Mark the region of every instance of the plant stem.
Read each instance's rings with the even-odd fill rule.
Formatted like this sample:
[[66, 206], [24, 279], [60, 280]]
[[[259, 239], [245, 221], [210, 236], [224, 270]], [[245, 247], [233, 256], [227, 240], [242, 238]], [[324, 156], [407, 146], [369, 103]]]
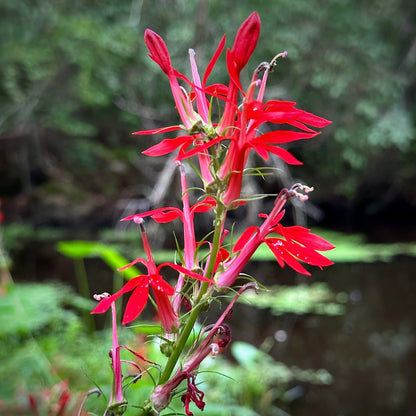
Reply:
[[[84, 259], [74, 259], [75, 269], [75, 273], [77, 280], [78, 288], [80, 293], [83, 297], [87, 299], [91, 299], [91, 296], [88, 283], [88, 279], [85, 267]], [[92, 316], [88, 311], [83, 311], [83, 317], [84, 323], [92, 334], [96, 331], [94, 320]]]
[[[173, 371], [191, 333], [194, 327], [196, 321], [204, 305], [201, 301], [203, 297], [206, 293], [210, 285], [208, 282], [203, 282], [197, 297], [194, 303], [194, 306], [170, 356], [166, 364], [165, 368], [160, 377], [159, 385], [166, 383]], [[211, 252], [208, 265], [206, 269], [205, 277], [211, 278], [213, 274], [217, 255], [219, 250], [224, 218], [226, 212], [222, 204], [218, 202], [216, 216], [214, 223], [214, 233]]]

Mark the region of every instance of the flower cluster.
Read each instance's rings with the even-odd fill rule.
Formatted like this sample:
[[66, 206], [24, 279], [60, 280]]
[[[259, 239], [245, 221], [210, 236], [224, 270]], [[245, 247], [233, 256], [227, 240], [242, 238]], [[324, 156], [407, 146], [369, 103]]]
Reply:
[[[224, 322], [231, 306], [246, 287], [242, 288], [217, 322], [204, 330], [205, 334], [189, 349], [185, 346], [198, 317], [216, 292], [232, 287], [259, 246], [264, 243], [271, 250], [281, 268], [286, 265], [300, 273], [309, 275], [309, 266], [325, 267], [333, 263], [319, 252], [332, 249], [333, 245], [303, 227], [298, 226], [286, 227], [281, 224], [286, 202], [291, 198], [300, 198], [303, 202], [311, 188], [298, 184], [283, 190], [276, 197], [273, 209], [267, 214], [259, 214], [263, 221], [260, 226], [248, 226], [236, 241], [230, 241], [225, 225], [228, 212], [247, 202], [241, 192], [244, 175], [250, 153], [255, 152], [266, 161], [272, 153], [293, 166], [302, 163], [282, 146], [286, 143], [313, 138], [319, 134], [317, 130], [328, 125], [329, 121], [298, 108], [294, 102], [273, 100], [264, 101], [266, 82], [278, 59], [287, 56], [286, 52], [277, 54], [270, 62], [264, 62], [257, 66], [247, 87], [242, 86], [240, 76], [255, 48], [259, 37], [261, 25], [259, 15], [255, 11], [241, 25], [231, 49], [226, 49], [226, 61], [229, 78], [228, 85], [208, 84], [208, 80], [225, 46], [225, 35], [221, 40], [201, 80], [198, 70], [194, 50], [189, 50], [192, 79], [187, 78], [173, 67], [166, 44], [158, 34], [148, 29], [145, 33], [145, 40], [150, 56], [167, 76], [181, 124], [133, 134], [140, 135], [180, 132], [177, 137], [164, 139], [143, 152], [147, 156], [162, 156], [175, 152], [180, 174], [182, 207], [163, 207], [125, 217], [123, 221], [133, 221], [139, 225], [147, 259], [138, 258], [121, 269], [140, 263], [147, 269], [146, 273], [129, 280], [121, 290], [100, 300], [93, 313], [102, 313], [108, 310], [121, 295], [131, 292], [123, 317], [123, 324], [127, 324], [139, 316], [148, 301], [151, 289], [157, 311], [170, 346], [167, 363], [161, 371], [156, 387], [144, 409], [158, 413], [169, 405], [173, 391], [186, 379], [186, 391], [182, 398], [187, 416], [192, 414], [189, 403], [194, 402], [200, 410], [204, 408], [203, 393], [196, 387], [195, 380], [199, 365], [206, 356], [219, 353], [230, 341], [230, 329]], [[177, 252], [180, 263], [166, 263], [156, 266], [143, 223], [146, 216], [161, 224], [179, 219], [183, 227], [183, 248]], [[190, 161], [202, 181], [202, 194], [193, 206], [190, 201], [193, 191], [187, 186], [185, 165]], [[195, 233], [194, 218], [204, 213], [215, 216], [209, 239], [198, 242]], [[161, 272], [166, 265], [179, 273], [175, 284], [168, 283]], [[112, 360], [119, 379], [121, 375], [114, 349]], [[213, 114], [219, 114], [218, 119], [212, 120]], [[119, 401], [123, 397], [118, 386]], [[213, 109], [213, 103], [218, 103], [218, 108]], [[181, 311], [186, 304], [186, 312]]]

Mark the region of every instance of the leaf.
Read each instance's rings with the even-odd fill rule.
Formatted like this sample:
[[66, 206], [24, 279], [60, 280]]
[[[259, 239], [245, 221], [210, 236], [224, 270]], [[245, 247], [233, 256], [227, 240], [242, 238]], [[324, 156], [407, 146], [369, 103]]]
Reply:
[[[73, 241], [62, 241], [57, 244], [57, 249], [61, 254], [74, 259], [82, 259], [88, 257], [100, 257], [109, 267], [115, 271], [130, 262], [127, 259], [121, 255], [114, 249], [101, 243], [78, 240]], [[128, 279], [135, 277], [142, 274], [136, 267], [131, 267], [122, 271], [123, 275]]]
[[249, 368], [254, 365], [258, 362], [264, 360], [271, 359], [267, 354], [250, 344], [243, 342], [234, 342], [231, 346], [231, 350], [234, 357], [239, 363], [241, 365]]

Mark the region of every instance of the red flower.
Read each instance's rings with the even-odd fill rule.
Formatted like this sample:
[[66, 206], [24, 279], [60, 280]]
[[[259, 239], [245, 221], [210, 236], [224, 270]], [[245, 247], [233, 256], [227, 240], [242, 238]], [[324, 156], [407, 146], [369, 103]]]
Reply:
[[[121, 221], [137, 220], [137, 218], [144, 218], [150, 216], [154, 220], [159, 223], [167, 223], [179, 217], [184, 223], [184, 216], [183, 211], [178, 208], [174, 207], [164, 207], [140, 213], [131, 215], [124, 218]], [[190, 208], [190, 212], [193, 216], [194, 213], [206, 212], [216, 206], [215, 199], [211, 197], [207, 197], [201, 201], [195, 204]]]
[[[310, 139], [321, 133], [311, 130], [307, 125], [320, 128], [330, 124], [330, 121], [296, 108], [294, 102], [278, 101], [270, 101], [264, 104], [253, 99], [255, 83], [252, 83], [246, 95], [242, 109], [239, 113], [235, 129], [231, 138], [231, 143], [221, 170], [221, 176], [225, 178], [229, 177], [228, 188], [223, 199], [224, 205], [229, 206], [240, 197], [242, 179], [244, 170], [250, 151], [253, 150], [261, 156], [264, 160], [268, 159], [270, 153], [277, 155], [288, 164], [302, 164], [286, 150], [278, 145], [303, 139]], [[261, 125], [268, 122], [278, 124], [287, 124], [298, 129], [297, 131], [284, 129], [269, 132], [256, 136]]]
[[238, 92], [242, 90], [240, 83], [240, 73], [247, 63], [256, 46], [260, 32], [261, 26], [261, 22], [257, 12], [253, 12], [242, 24], [239, 29], [236, 36], [232, 50], [227, 50], [227, 66], [230, 78], [224, 114], [219, 126], [218, 131], [222, 134], [230, 126], [234, 125], [235, 116], [238, 106], [237, 102], [238, 98]]
[[177, 78], [177, 73], [172, 66], [168, 50], [162, 38], [156, 33], [150, 29], [146, 29], [145, 34], [145, 42], [150, 52], [149, 56], [160, 66], [163, 71], [168, 76], [173, 96], [175, 101], [176, 107], [184, 124], [187, 129], [191, 128], [195, 121], [192, 105], [189, 98], [179, 85]]
[[[207, 149], [228, 137], [222, 137], [222, 132], [227, 130], [229, 126], [234, 124], [235, 115], [237, 111], [238, 90], [241, 90], [239, 79], [240, 73], [248, 61], [257, 43], [260, 31], [260, 20], [258, 15], [255, 11], [242, 24], [236, 36], [233, 48], [227, 51], [227, 64], [230, 74], [230, 83], [228, 88], [223, 85], [206, 86], [206, 82], [223, 49], [225, 42], [224, 36], [208, 65], [201, 83], [196, 64], [194, 51], [190, 49], [190, 59], [193, 78], [193, 83], [173, 68], [171, 62], [168, 50], [162, 38], [150, 29], [145, 31], [145, 41], [150, 52], [149, 56], [155, 61], [168, 76], [176, 106], [185, 128], [189, 134], [172, 139], [166, 139], [142, 153], [151, 156], [161, 156], [180, 148], [178, 160], [198, 155], [202, 176], [207, 185], [214, 179], [210, 171], [210, 157]], [[209, 102], [205, 94], [210, 94], [226, 102], [222, 119], [216, 131], [210, 120]], [[151, 134], [181, 129], [179, 125], [170, 128], [137, 132], [133, 134]], [[188, 96], [178, 84], [178, 77], [191, 86], [192, 91]], [[198, 113], [194, 112], [191, 99], [196, 98]], [[188, 150], [192, 144], [192, 149]]]
[[100, 301], [92, 313], [101, 313], [106, 312], [114, 301], [123, 294], [132, 291], [132, 293], [127, 303], [123, 318], [122, 325], [126, 324], [137, 318], [144, 308], [147, 302], [149, 294], [149, 285], [152, 288], [161, 321], [164, 328], [167, 332], [170, 332], [174, 323], [177, 318], [173, 310], [169, 297], [175, 293], [175, 289], [166, 282], [161, 275], [160, 271], [163, 267], [168, 266], [185, 275], [200, 280], [211, 282], [210, 280], [191, 271], [181, 266], [171, 263], [164, 263], [156, 267], [150, 248], [144, 227], [140, 224], [142, 233], [143, 245], [147, 255], [148, 261], [141, 258], [136, 259], [127, 265], [118, 270], [123, 270], [135, 264], [140, 263], [146, 266], [148, 273], [144, 275], [140, 275], [128, 281], [119, 291], [112, 295], [104, 298]]
[[[333, 249], [335, 246], [317, 235], [310, 233], [310, 230], [300, 226], [284, 227], [279, 223], [284, 215], [283, 207], [287, 200], [294, 196], [298, 196], [305, 200], [306, 196], [298, 193], [296, 189], [304, 189], [306, 188], [298, 184], [289, 190], [284, 189], [276, 199], [274, 208], [269, 215], [260, 214], [260, 216], [266, 218], [263, 224], [259, 227], [251, 226], [244, 232], [234, 246], [232, 251], [237, 254], [225, 264], [226, 270], [218, 276], [216, 283], [218, 287], [229, 287], [232, 285], [255, 252], [261, 243], [266, 243], [275, 256], [278, 263], [282, 268], [286, 264], [293, 269], [298, 272], [309, 276], [311, 274], [302, 266], [301, 262], [315, 266], [322, 267], [331, 265], [333, 262], [319, 253], [317, 251], [325, 251]], [[281, 237], [274, 236], [276, 233]]]
[[166, 307], [166, 301], [169, 302], [168, 297], [173, 295], [175, 291], [162, 277], [159, 273], [160, 268], [156, 274], [149, 274], [137, 276], [126, 283], [121, 290], [110, 296], [101, 300], [92, 313], [101, 313], [106, 312], [113, 302], [119, 297], [125, 293], [133, 291], [130, 297], [125, 310], [122, 323], [124, 325], [135, 319], [142, 311], [147, 302], [149, 294], [149, 285], [152, 287], [157, 305], [159, 309], [159, 314], [166, 331], [170, 331], [173, 324], [176, 318], [172, 310]]
[[189, 410], [189, 406], [192, 400], [200, 410], [203, 411], [205, 406], [205, 402], [203, 401], [204, 393], [196, 387], [195, 379], [195, 375], [190, 374], [187, 378], [187, 392], [183, 395], [182, 395], [181, 399], [184, 404], [185, 410], [187, 416], [193, 416], [193, 413]]
[[[281, 145], [285, 143], [314, 137], [320, 133], [308, 127], [322, 128], [331, 123], [327, 120], [296, 108], [294, 102], [280, 101], [269, 101], [263, 104], [264, 91], [269, 72], [276, 64], [277, 58], [287, 56], [286, 52], [276, 55], [269, 64], [261, 64], [254, 72], [251, 83], [245, 94], [241, 86], [240, 74], [254, 51], [260, 34], [261, 24], [258, 14], [254, 11], [242, 24], [238, 31], [232, 48], [227, 50], [227, 67], [230, 79], [228, 87], [221, 85], [206, 86], [206, 82], [223, 49], [225, 42], [224, 36], [210, 62], [201, 83], [197, 68], [194, 51], [190, 49], [190, 59], [193, 78], [193, 83], [173, 68], [166, 45], [160, 36], [150, 30], [145, 32], [145, 40], [150, 52], [150, 56], [168, 76], [175, 102], [179, 113], [187, 133], [178, 137], [165, 139], [142, 153], [151, 156], [161, 156], [179, 149], [177, 161], [198, 155], [201, 173], [206, 187], [215, 177], [221, 179], [227, 187], [222, 203], [229, 208], [233, 207], [240, 196], [243, 173], [249, 154], [253, 150], [267, 161], [270, 153], [277, 155], [288, 164], [302, 164]], [[210, 118], [210, 109], [207, 95], [211, 95], [225, 102], [222, 118], [215, 125]], [[211, 155], [218, 151], [220, 143], [225, 140], [230, 141], [229, 148], [221, 162], [219, 172], [214, 172], [211, 162]], [[285, 129], [259, 134], [260, 126], [265, 123], [286, 124], [297, 130]], [[140, 131], [133, 134], [151, 134], [179, 130], [182, 126], [174, 126], [163, 129]], [[189, 95], [178, 85], [178, 78], [190, 85], [191, 91]], [[241, 108], [238, 104], [239, 91], [244, 98]], [[192, 108], [195, 99], [198, 113]], [[254, 95], [257, 87], [260, 87], [256, 99]], [[264, 70], [262, 79], [258, 78]], [[210, 150], [214, 145], [216, 150]]]

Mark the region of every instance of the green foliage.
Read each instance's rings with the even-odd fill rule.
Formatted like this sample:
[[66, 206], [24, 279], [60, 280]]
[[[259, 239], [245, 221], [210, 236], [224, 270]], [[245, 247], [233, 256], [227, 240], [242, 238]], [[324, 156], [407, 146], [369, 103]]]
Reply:
[[51, 284], [50, 285], [26, 284], [27, 285], [10, 286], [7, 296], [0, 298], [0, 312], [3, 321], [0, 330], [0, 338], [4, 339], [8, 336], [16, 334], [23, 335], [28, 335], [43, 328], [48, 325], [53, 325], [60, 322], [70, 321], [73, 317], [73, 313], [62, 308], [62, 305], [76, 306], [81, 308], [87, 310], [93, 306], [93, 302], [86, 300], [75, 295], [69, 288]]
[[[262, 18], [262, 33], [257, 50], [247, 69], [250, 73], [260, 61], [269, 60], [282, 49], [289, 52], [288, 58], [279, 62], [275, 73], [270, 76], [267, 97], [297, 101], [301, 107], [333, 120], [333, 128], [328, 128], [321, 137], [294, 149], [306, 166], [297, 168], [297, 176], [321, 185], [323, 199], [340, 194], [355, 198], [362, 187], [374, 186], [375, 194], [388, 186], [400, 193], [415, 181], [416, 171], [413, 161], [416, 151], [413, 91], [415, 87], [414, 69], [416, 62], [412, 47], [415, 34], [416, 8], [411, 5], [404, 8], [398, 0], [381, 0], [375, 5], [361, 0], [352, 3], [339, 0], [323, 5], [321, 0], [275, 1], [272, 8], [267, 0], [246, 0], [227, 2], [216, 0], [201, 2], [178, 0], [136, 1], [49, 2], [41, 1], [3, 2], [0, 7], [2, 47], [0, 51], [0, 135], [27, 139], [30, 144], [29, 169], [39, 166], [48, 171], [49, 151], [53, 154], [61, 170], [72, 175], [80, 187], [98, 189], [107, 195], [114, 195], [126, 171], [135, 172], [133, 166], [137, 145], [141, 150], [149, 144], [149, 138], [131, 140], [130, 131], [177, 122], [167, 81], [147, 55], [142, 36], [148, 26], [166, 38], [175, 67], [189, 75], [187, 49], [195, 47], [201, 68], [206, 65], [223, 33], [229, 35], [227, 45], [232, 43], [231, 33], [252, 10], [257, 10]], [[211, 76], [211, 82], [225, 82], [225, 62]], [[93, 171], [102, 178], [114, 166], [119, 179], [95, 181]], [[243, 74], [243, 82], [249, 82], [249, 72]], [[51, 170], [48, 174], [56, 177], [57, 172]]]
[[[7, 295], [0, 298], [0, 312], [2, 319], [0, 334], [0, 365], [2, 376], [0, 383], [0, 398], [10, 400], [18, 394], [34, 393], [54, 385], [62, 379], [69, 379], [79, 390], [91, 388], [91, 377], [104, 381], [110, 374], [99, 364], [98, 355], [103, 348], [102, 342], [90, 335], [85, 334], [76, 310], [91, 310], [93, 303], [76, 295], [69, 287], [55, 284], [20, 284], [9, 287]], [[94, 343], [95, 355], [85, 356]], [[108, 336], [105, 342], [111, 342]]]
[[328, 385], [332, 383], [332, 376], [325, 370], [305, 370], [294, 366], [290, 367], [280, 362], [275, 361], [269, 354], [247, 343], [233, 341], [231, 348], [233, 358], [237, 361], [237, 365], [218, 357], [214, 362], [207, 364], [206, 372], [202, 372], [198, 377], [201, 381], [201, 388], [207, 392], [207, 405], [203, 414], [223, 416], [235, 416], [240, 415], [255, 416], [260, 415], [264, 416], [281, 415], [286, 414], [284, 410], [296, 397], [295, 393], [297, 383], [307, 383], [319, 385]]
[[275, 315], [279, 315], [287, 313], [302, 314], [311, 313], [329, 315], [339, 315], [345, 313], [345, 307], [343, 304], [348, 300], [348, 296], [344, 293], [333, 293], [325, 283], [321, 283], [304, 284], [300, 284], [293, 287], [285, 286], [275, 286], [269, 287], [267, 291], [261, 292], [258, 295], [254, 294], [244, 294], [240, 299], [240, 301], [255, 307], [271, 309], [271, 313]]
[[[90, 309], [92, 302], [79, 298], [67, 286], [51, 284], [19, 284], [9, 288], [8, 294], [0, 299], [0, 313], [3, 321], [0, 333], [0, 398], [12, 406], [18, 401], [26, 402], [27, 394], [48, 390], [62, 380], [67, 380], [74, 399], [84, 394], [96, 384], [106, 395], [99, 398], [93, 396], [87, 400], [87, 408], [98, 414], [104, 412], [110, 389], [111, 371], [108, 354], [111, 344], [111, 331], [104, 330], [88, 335], [76, 311]], [[275, 415], [280, 406], [286, 406], [292, 400], [289, 386], [299, 383], [330, 384], [331, 376], [324, 370], [303, 370], [274, 361], [268, 354], [250, 345], [239, 342], [233, 342], [232, 352], [237, 364], [220, 357], [204, 362], [202, 371], [198, 376], [200, 387], [206, 394], [207, 405], [205, 415]], [[119, 328], [120, 343], [133, 346], [148, 359], [159, 363], [166, 359], [159, 350], [159, 343], [145, 341], [156, 331], [152, 323], [140, 322], [131, 328]], [[134, 382], [137, 370], [130, 368], [132, 377], [125, 380], [127, 398], [131, 406], [126, 414], [134, 415], [138, 412], [134, 406], [143, 403], [153, 388], [156, 369], [151, 370], [153, 377], [145, 374]], [[169, 409], [164, 410], [166, 415], [175, 411], [181, 414], [183, 407], [178, 394]], [[122, 350], [122, 356], [129, 360], [133, 358], [129, 352]], [[215, 403], [221, 403], [220, 409]]]
[[54, 242], [62, 237], [65, 232], [61, 229], [50, 227], [36, 227], [29, 223], [14, 223], [12, 224], [2, 225], [2, 238], [6, 250], [10, 255], [14, 255], [31, 244], [43, 242]]
[[[122, 256], [115, 250], [109, 246], [98, 242], [82, 241], [63, 241], [58, 243], [57, 248], [60, 253], [74, 259], [83, 259], [89, 257], [100, 257], [109, 267], [115, 271], [119, 268], [129, 263], [127, 259]], [[140, 273], [136, 267], [133, 266], [121, 272], [128, 278], [132, 278], [138, 276]]]

